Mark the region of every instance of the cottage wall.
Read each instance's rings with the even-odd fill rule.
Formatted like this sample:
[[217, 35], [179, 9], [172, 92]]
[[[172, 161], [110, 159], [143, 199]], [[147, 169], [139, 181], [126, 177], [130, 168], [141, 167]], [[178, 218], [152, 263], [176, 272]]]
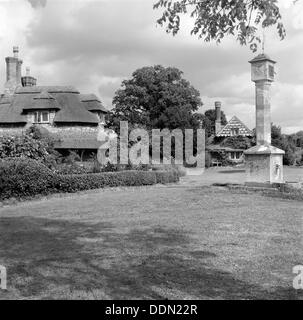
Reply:
[[[84, 140], [95, 137], [96, 138], [99, 131], [104, 129], [103, 125], [97, 126], [86, 126], [76, 125], [72, 124], [67, 126], [55, 126], [48, 124], [40, 124], [37, 126], [47, 129], [48, 132], [56, 138], [64, 140], [68, 140], [72, 139], [77, 141], [78, 140]], [[26, 130], [33, 124], [30, 121], [27, 125], [20, 127], [16, 127], [16, 125], [0, 125], [0, 136], [7, 136], [20, 135], [25, 134]]]
[[21, 126], [19, 127], [14, 124], [15, 125], [1, 125], [0, 128], [0, 136], [16, 136], [24, 134], [27, 128], [26, 126]]

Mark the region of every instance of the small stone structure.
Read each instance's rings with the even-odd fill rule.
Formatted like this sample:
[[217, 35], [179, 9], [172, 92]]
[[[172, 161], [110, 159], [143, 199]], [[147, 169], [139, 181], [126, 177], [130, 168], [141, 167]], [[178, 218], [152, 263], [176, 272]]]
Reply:
[[251, 60], [252, 80], [256, 85], [256, 131], [257, 145], [245, 151], [246, 169], [246, 184], [263, 184], [284, 183], [283, 174], [283, 159], [284, 151], [271, 146], [271, 121], [270, 98], [270, 90], [271, 84], [274, 80], [275, 71], [274, 66], [276, 62], [263, 53]]

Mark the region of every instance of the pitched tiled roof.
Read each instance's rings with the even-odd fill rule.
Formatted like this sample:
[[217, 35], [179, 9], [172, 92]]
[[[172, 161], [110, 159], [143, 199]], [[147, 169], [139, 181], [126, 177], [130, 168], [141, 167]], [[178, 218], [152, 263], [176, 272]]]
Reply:
[[88, 111], [100, 111], [104, 113], [108, 113], [108, 110], [103, 106], [101, 102], [96, 95], [92, 94], [81, 94], [80, 97], [81, 100], [85, 106]]
[[[73, 87], [45, 86], [34, 86], [32, 87], [20, 87], [16, 89], [15, 93], [11, 98], [10, 102], [6, 96], [0, 97], [0, 123], [26, 123], [27, 121], [26, 115], [24, 111], [35, 108], [42, 109], [60, 109], [56, 114], [54, 122], [59, 123], [80, 123], [97, 125], [99, 122], [97, 116], [90, 112], [86, 105], [87, 102], [81, 102], [82, 98], [78, 90]], [[100, 102], [97, 103], [103, 107]], [[102, 109], [100, 106], [98, 110]]]
[[233, 135], [232, 131], [233, 129], [237, 129], [238, 130], [238, 134], [236, 135], [245, 136], [253, 136], [252, 131], [245, 126], [242, 122], [243, 121], [239, 120], [235, 115], [219, 132], [216, 136], [219, 137], [228, 137]]

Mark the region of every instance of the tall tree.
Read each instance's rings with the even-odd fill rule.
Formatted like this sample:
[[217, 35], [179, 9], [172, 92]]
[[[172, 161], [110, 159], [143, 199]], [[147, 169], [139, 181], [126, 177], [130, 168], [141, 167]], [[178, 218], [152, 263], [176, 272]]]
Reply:
[[194, 20], [194, 24], [191, 33], [208, 42], [213, 40], [220, 43], [223, 38], [228, 35], [234, 36], [241, 45], [249, 44], [252, 51], [256, 51], [261, 40], [257, 33], [258, 27], [263, 27], [276, 26], [280, 38], [283, 40], [286, 34], [278, 4], [278, 0], [158, 0], [154, 5], [154, 9], [163, 8], [163, 15], [157, 20], [161, 26], [165, 25], [167, 32], [176, 35], [180, 29], [181, 15], [188, 15]]
[[134, 72], [131, 79], [123, 81], [122, 88], [117, 91], [113, 100], [114, 108], [109, 119], [112, 128], [118, 131], [119, 121], [127, 121], [133, 125], [143, 127], [147, 129], [154, 129], [152, 128], [162, 129], [166, 128], [171, 130], [178, 128], [182, 129], [193, 128], [197, 128], [200, 124], [200, 118], [195, 113], [202, 104], [199, 93], [188, 81], [183, 78], [183, 73], [179, 69], [157, 65], [153, 67], [144, 67]]

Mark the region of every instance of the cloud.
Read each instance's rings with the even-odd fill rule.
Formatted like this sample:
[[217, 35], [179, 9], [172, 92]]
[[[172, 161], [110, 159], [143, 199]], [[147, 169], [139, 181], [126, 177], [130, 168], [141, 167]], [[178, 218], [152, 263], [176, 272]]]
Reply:
[[32, 6], [33, 8], [44, 7], [46, 6], [47, 2], [47, 0], [27, 0]]
[[[254, 56], [247, 47], [242, 47], [232, 38], [227, 39], [219, 46], [207, 43], [189, 35], [191, 27], [188, 18], [182, 21], [184, 29], [175, 37], [166, 34], [164, 29], [155, 24], [161, 12], [152, 10], [154, 0], [56, 0], [40, 1], [28, 0], [22, 1], [0, 2], [0, 41], [2, 58], [11, 53], [12, 45], [19, 45], [25, 65], [30, 65], [33, 74], [41, 85], [74, 85], [84, 92], [95, 92], [110, 107], [114, 92], [120, 87], [122, 79], [129, 78], [134, 70], [143, 66], [159, 64], [178, 67], [184, 72], [184, 76], [200, 91], [204, 104], [203, 109], [212, 108], [215, 100], [221, 100], [224, 105], [224, 111], [230, 119], [235, 114], [250, 127], [254, 128], [254, 85], [250, 80], [250, 66], [248, 61]], [[300, 26], [302, 16], [301, 5], [296, 7], [289, 0], [280, 0], [282, 6], [282, 13], [288, 33], [284, 41], [280, 42], [275, 29], [266, 31], [266, 52], [277, 61], [277, 81], [273, 89], [273, 121], [282, 126], [285, 131], [290, 131], [303, 125], [300, 120], [301, 114], [300, 104], [303, 100], [300, 83], [303, 83], [303, 65], [301, 49], [303, 45], [303, 30]], [[0, 81], [4, 82], [5, 66], [3, 62], [0, 66]]]

